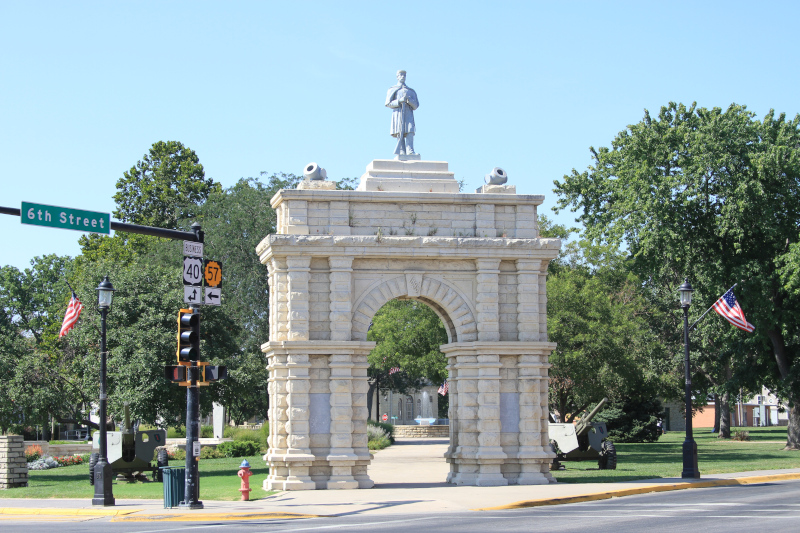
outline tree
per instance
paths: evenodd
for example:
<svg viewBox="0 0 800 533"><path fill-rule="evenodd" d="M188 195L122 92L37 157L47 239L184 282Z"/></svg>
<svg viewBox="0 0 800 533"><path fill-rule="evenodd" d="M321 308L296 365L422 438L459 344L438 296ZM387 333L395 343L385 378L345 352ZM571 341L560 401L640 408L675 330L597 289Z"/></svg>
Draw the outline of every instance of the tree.
<svg viewBox="0 0 800 533"><path fill-rule="evenodd" d="M693 335L693 343L699 339L701 347L710 343L733 358L734 377L755 387L764 384L788 400L791 407L787 444L788 449L800 449L800 358L796 357L800 346L800 303L793 284L799 263L791 251L797 248L800 212L800 115L789 121L784 114L768 113L761 122L743 106L733 104L725 111L671 103L654 118L646 111L643 120L618 134L610 148L590 149L595 162L584 172L574 171L555 183L560 209L579 210L585 236L594 241L626 245L631 257L631 268L654 293L669 294L688 275L695 290L693 309L705 309L738 280L737 295L756 331L751 336L720 320L705 319Z"/></svg>
<svg viewBox="0 0 800 533"><path fill-rule="evenodd" d="M660 380L663 373L655 370L664 366L664 354L660 351L647 321L650 311L640 291L641 282L626 269L624 255L610 248L592 247L585 240L567 241L558 257L551 265L547 283L548 305L548 335L558 345L550 357L550 406L566 421L571 421L605 397L617 402L628 396L653 397L662 387ZM572 232L561 226L553 226L546 217L541 217L540 225L542 236L558 236L566 240Z"/></svg>
<svg viewBox="0 0 800 533"><path fill-rule="evenodd" d="M152 145L148 153L118 180L116 185L118 192L113 196L118 208L112 214L123 222L166 228L176 228L179 220L193 218L202 204L212 192L221 190L219 184L210 179L206 179L204 170L196 153L177 141L158 141Z"/></svg>

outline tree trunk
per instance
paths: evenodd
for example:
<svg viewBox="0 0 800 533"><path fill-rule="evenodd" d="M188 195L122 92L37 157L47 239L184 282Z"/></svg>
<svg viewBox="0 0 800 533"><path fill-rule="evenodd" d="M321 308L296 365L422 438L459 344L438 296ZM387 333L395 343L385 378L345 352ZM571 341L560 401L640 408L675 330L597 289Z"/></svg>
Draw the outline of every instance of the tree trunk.
<svg viewBox="0 0 800 533"><path fill-rule="evenodd" d="M781 377L785 381L791 380L790 371L790 366L788 358L786 354L784 338L781 331L775 329L766 331L773 346L773 350ZM787 433L787 443L784 450L800 450L800 411L794 397L788 401L795 406L790 408L789 413Z"/></svg>
<svg viewBox="0 0 800 533"><path fill-rule="evenodd" d="M725 391L720 401L720 408L719 431L718 438L725 438L727 439L731 437L730 428L730 393Z"/></svg>
<svg viewBox="0 0 800 533"><path fill-rule="evenodd" d="M714 427L711 433L719 434L720 428L720 418L721 414L720 405L720 399L718 393L713 393L714 403L714 410L715 408L714 417Z"/></svg>
<svg viewBox="0 0 800 533"><path fill-rule="evenodd" d="M787 443L784 450L800 450L800 406L795 402L793 407L789 407L789 416L788 418L789 422L787 434Z"/></svg>

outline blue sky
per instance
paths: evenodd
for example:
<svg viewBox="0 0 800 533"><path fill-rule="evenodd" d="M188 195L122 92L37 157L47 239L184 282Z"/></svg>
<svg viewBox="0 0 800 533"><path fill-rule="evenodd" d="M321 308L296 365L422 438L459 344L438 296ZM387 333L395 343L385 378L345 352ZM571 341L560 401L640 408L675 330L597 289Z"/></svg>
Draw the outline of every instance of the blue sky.
<svg viewBox="0 0 800 533"><path fill-rule="evenodd" d="M792 117L800 111L796 25L800 10L793 2L267 2L4 2L0 9L0 206L19 207L22 200L111 213L116 181L159 140L178 140L196 151L209 176L229 187L242 177L257 177L261 171L300 173L307 162L319 162L333 179L361 176L370 160L393 157L394 142L388 135L390 112L382 102L401 67L420 98L415 146L424 159L446 161L472 191L495 165L504 168L520 194L545 194L544 212L553 217L553 180L590 164L589 147L608 146L618 132L670 101L725 108L736 101L762 117L771 107ZM49 253L78 255L77 232L21 225L18 218L0 214L0 265L28 266L32 257ZM569 223L573 217L563 213L556 220Z"/></svg>

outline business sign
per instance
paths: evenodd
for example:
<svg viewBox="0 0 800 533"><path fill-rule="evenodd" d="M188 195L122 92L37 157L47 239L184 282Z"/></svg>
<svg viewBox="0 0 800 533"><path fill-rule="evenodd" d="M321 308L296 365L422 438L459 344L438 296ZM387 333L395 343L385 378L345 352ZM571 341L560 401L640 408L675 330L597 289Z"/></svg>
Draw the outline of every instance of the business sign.
<svg viewBox="0 0 800 533"><path fill-rule="evenodd" d="M27 202L21 202L21 223L25 224L104 234L110 234L110 214L41 204L35 204Z"/></svg>
<svg viewBox="0 0 800 533"><path fill-rule="evenodd" d="M183 255L193 257L203 257L204 245L205 244L201 243L192 241L183 241Z"/></svg>

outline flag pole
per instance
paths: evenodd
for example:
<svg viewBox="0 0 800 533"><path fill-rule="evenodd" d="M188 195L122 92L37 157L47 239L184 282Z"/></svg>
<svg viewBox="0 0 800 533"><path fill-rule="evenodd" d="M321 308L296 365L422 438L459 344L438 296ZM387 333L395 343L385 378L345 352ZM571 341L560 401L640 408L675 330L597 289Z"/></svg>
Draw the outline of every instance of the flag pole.
<svg viewBox="0 0 800 533"><path fill-rule="evenodd" d="M713 304L689 327L689 331L693 330L696 325L705 317L707 313L713 309ZM738 285L738 281L726 291L723 294L723 295L730 291Z"/></svg>

